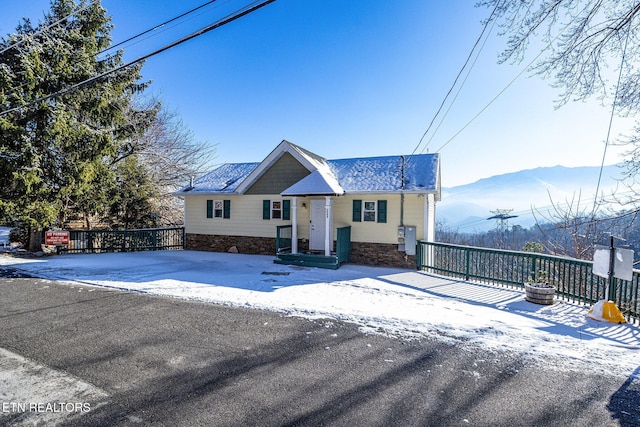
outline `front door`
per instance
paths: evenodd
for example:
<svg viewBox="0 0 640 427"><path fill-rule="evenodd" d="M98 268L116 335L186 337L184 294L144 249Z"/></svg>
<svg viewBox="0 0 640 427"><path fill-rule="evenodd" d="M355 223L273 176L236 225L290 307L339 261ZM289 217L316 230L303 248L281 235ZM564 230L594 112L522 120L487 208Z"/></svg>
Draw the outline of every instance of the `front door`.
<svg viewBox="0 0 640 427"><path fill-rule="evenodd" d="M309 248L313 251L324 251L325 247L325 233L327 222L325 206L325 200L318 200L310 199L310 229Z"/></svg>

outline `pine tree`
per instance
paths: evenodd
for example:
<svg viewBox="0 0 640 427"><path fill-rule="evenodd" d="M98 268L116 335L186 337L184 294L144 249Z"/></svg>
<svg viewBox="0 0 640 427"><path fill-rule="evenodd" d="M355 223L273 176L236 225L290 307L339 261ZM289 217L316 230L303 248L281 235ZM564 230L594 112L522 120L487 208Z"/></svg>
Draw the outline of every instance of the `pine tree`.
<svg viewBox="0 0 640 427"><path fill-rule="evenodd" d="M124 64L121 52L111 55L100 54L111 44L110 33L112 26L104 8L96 1L53 0L50 11L35 29L28 20L20 25L14 34L0 43L0 153L0 217L17 219L32 230L63 224L71 212L106 213L117 185L117 163L135 150L132 140L142 135L154 119L158 105L145 109L135 109L134 97L145 89L148 84L140 82L142 63L125 68L53 97L43 98L79 84ZM22 106L6 114L1 113Z"/></svg>

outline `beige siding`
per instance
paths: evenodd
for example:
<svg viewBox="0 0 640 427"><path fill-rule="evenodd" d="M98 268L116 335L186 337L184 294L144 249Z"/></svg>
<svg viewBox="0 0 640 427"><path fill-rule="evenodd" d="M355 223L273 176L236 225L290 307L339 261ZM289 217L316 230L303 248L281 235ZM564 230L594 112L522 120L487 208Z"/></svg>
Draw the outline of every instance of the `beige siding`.
<svg viewBox="0 0 640 427"><path fill-rule="evenodd" d="M268 195L253 196L248 195L240 196L234 195L230 196L190 195L185 198L185 221L187 233L264 237L276 237L276 226L290 224L292 221L276 220L262 220L262 204L264 199L275 200L283 200L279 195L267 196ZM206 218L206 200L224 200L231 200L230 219Z"/></svg>
<svg viewBox="0 0 640 427"><path fill-rule="evenodd" d="M351 241L375 243L398 243L397 229L400 224L400 195L380 194L363 195L359 194L340 197L334 199L334 226L339 227L346 225L351 225ZM387 200L387 223L356 222L352 221L353 200L372 201ZM416 226L417 239L423 239L424 223L423 217L424 209L424 197L419 197L415 194L405 195L404 208L404 226Z"/></svg>
<svg viewBox="0 0 640 427"><path fill-rule="evenodd" d="M195 195L185 196L185 221L187 233L264 237L275 237L276 226L292 224L292 221L262 219L262 203L263 199L282 200L279 195L237 195L227 196ZM333 197L333 210L334 228L351 225L351 237L353 242L384 243L398 243L397 228L400 224L400 195L379 194L353 195ZM353 200L362 200L387 200L387 223L352 222ZM427 197L413 194L406 194L404 202L404 226L415 226L418 239L425 239L425 221L424 216ZM309 239L310 203L311 197L297 197L297 208L298 238ZM206 200L231 200L231 219L213 218L206 218ZM324 196L316 198L324 201ZM292 205L291 216L294 211Z"/></svg>

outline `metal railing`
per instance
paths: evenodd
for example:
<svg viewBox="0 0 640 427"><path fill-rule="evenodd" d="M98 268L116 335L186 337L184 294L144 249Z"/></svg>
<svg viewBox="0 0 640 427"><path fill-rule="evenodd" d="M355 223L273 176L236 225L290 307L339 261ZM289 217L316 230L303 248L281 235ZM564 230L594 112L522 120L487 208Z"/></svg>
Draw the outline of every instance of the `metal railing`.
<svg viewBox="0 0 640 427"><path fill-rule="evenodd" d="M287 225L283 226L276 226L276 254L283 252L290 252L292 247L292 225Z"/></svg>
<svg viewBox="0 0 640 427"><path fill-rule="evenodd" d="M65 251L74 253L81 252L87 252L91 253L102 252L129 252L155 250L173 250L184 249L185 235L183 226L174 228L141 229L131 230L74 230L70 231L69 244Z"/></svg>
<svg viewBox="0 0 640 427"><path fill-rule="evenodd" d="M339 263L346 262L349 260L351 249L351 226L346 226L344 227L340 227L336 229L337 236L336 243L336 257ZM292 225L276 226L276 254L290 252L292 248Z"/></svg>
<svg viewBox="0 0 640 427"><path fill-rule="evenodd" d="M338 260L338 264L349 261L350 254L351 250L351 226L345 226L337 229L336 255Z"/></svg>
<svg viewBox="0 0 640 427"><path fill-rule="evenodd" d="M417 264L418 269L442 275L510 287L523 288L525 282L543 273L547 279L556 289L556 296L562 299L585 304L592 304L606 297L607 279L593 275L593 262L536 253L512 251L473 247L441 243L418 241ZM636 323L640 322L640 310L639 293L640 271L634 269L632 281L614 280L614 301L629 322Z"/></svg>

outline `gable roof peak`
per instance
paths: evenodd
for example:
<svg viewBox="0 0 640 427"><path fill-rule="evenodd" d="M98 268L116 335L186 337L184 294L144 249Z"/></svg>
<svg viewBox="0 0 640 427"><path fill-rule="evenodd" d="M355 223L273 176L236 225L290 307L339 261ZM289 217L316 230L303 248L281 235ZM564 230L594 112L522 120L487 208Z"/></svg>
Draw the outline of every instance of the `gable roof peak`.
<svg viewBox="0 0 640 427"><path fill-rule="evenodd" d="M324 158L301 147L286 140L282 140L271 152L246 178L237 188L237 193L244 193L254 183L279 159L286 153L290 154L293 157L305 168L311 173L319 169L329 168L328 167Z"/></svg>

